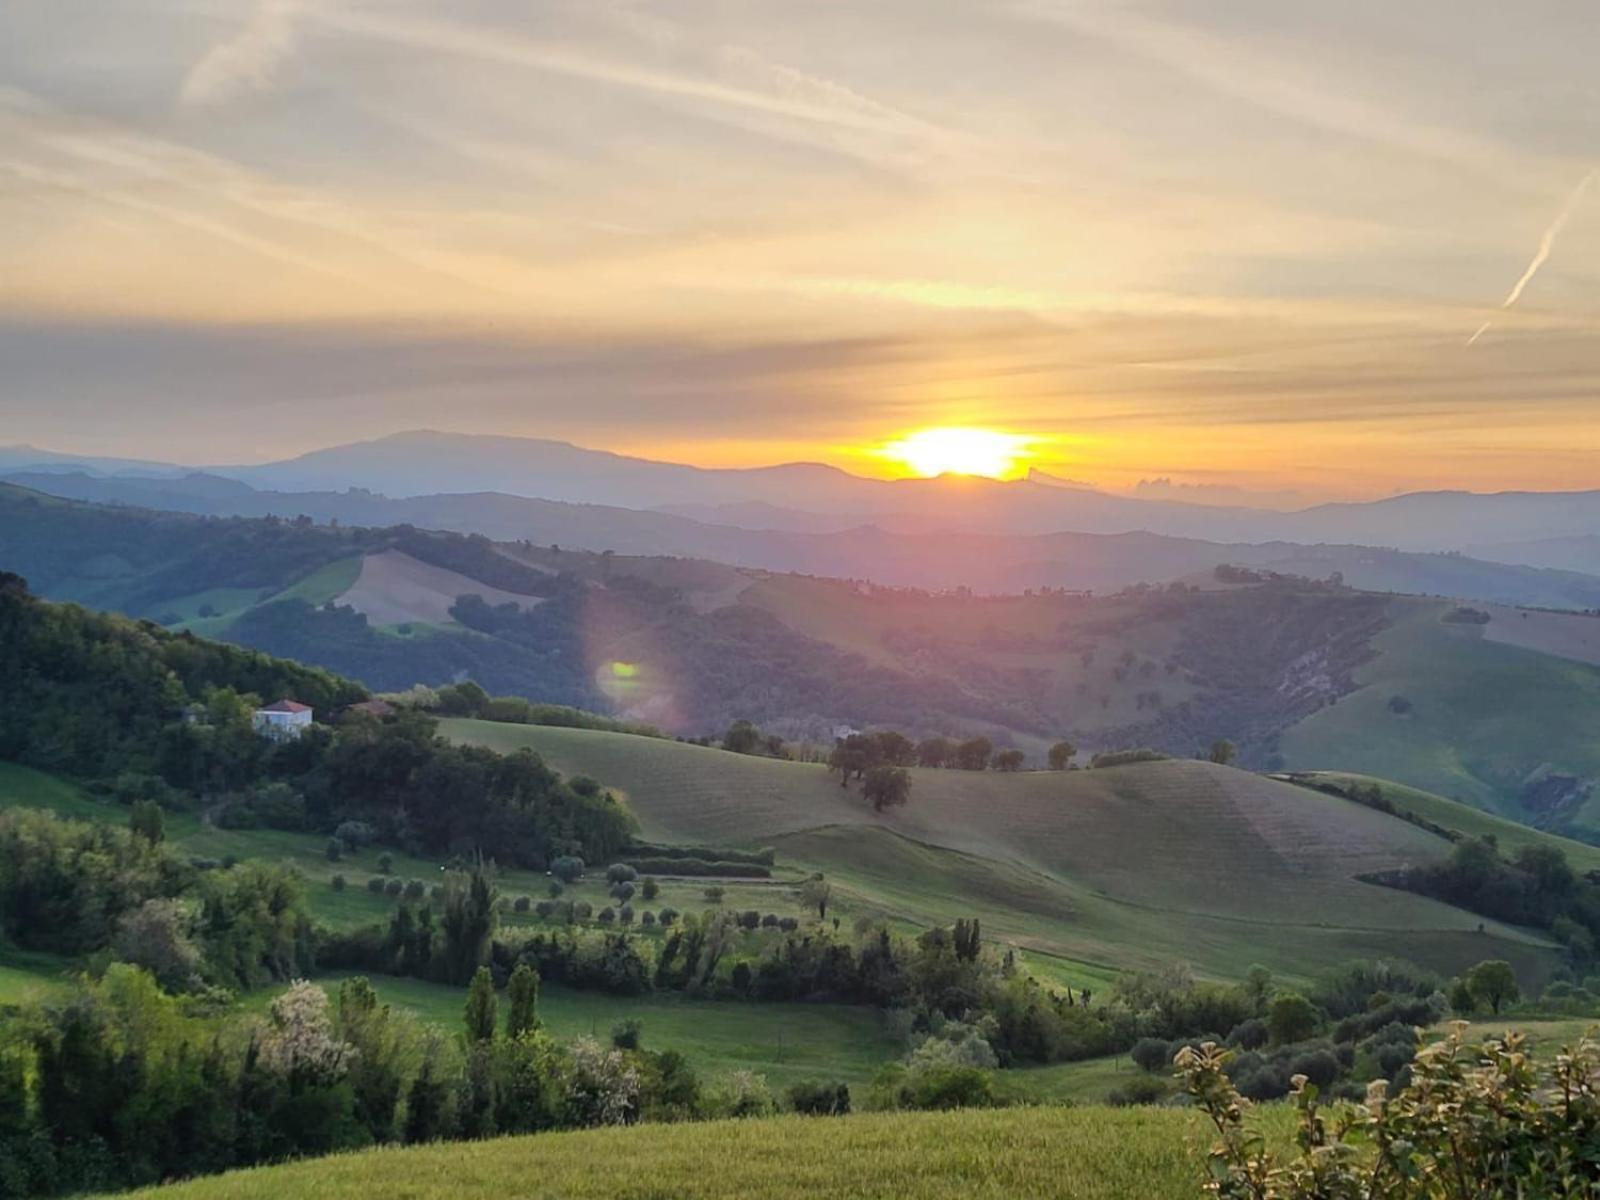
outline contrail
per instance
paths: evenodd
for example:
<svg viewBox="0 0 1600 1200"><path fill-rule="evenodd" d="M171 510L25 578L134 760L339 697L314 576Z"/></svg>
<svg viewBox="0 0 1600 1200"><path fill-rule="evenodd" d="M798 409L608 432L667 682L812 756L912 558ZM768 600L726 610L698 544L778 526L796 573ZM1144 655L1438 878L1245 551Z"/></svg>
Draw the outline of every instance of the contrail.
<svg viewBox="0 0 1600 1200"><path fill-rule="evenodd" d="M1536 253L1501 305L1502 310L1511 308L1519 299L1529 284L1550 256L1558 237L1573 214L1599 169L1591 168L1583 177L1569 195L1554 221L1543 233ZM1492 319L1484 322L1468 340L1466 345L1471 346L1492 326Z"/></svg>

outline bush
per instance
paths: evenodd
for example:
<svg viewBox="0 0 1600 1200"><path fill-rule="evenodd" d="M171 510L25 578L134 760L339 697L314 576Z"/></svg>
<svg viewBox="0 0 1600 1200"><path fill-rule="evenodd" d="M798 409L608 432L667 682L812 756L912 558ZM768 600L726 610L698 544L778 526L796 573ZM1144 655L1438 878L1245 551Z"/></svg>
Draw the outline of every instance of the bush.
<svg viewBox="0 0 1600 1200"><path fill-rule="evenodd" d="M618 919L621 924L626 925L632 924L635 916L634 910L630 905L624 904L618 909Z"/></svg>
<svg viewBox="0 0 1600 1200"><path fill-rule="evenodd" d="M373 876L368 879L366 886L368 891L377 894L382 894L385 890L387 880L380 876Z"/></svg>
<svg viewBox="0 0 1600 1200"><path fill-rule="evenodd" d="M1131 1049L1130 1056L1134 1063L1147 1072L1165 1072L1171 1068L1172 1054L1170 1043L1164 1039L1144 1037L1138 1040Z"/></svg>
<svg viewBox="0 0 1600 1200"><path fill-rule="evenodd" d="M537 903L534 910L537 916L541 920L548 920L553 914L556 908L556 902L552 900L542 900Z"/></svg>
<svg viewBox="0 0 1600 1200"><path fill-rule="evenodd" d="M586 870L584 860L575 856L563 855L552 860L549 867L550 873L558 880L569 885L581 878Z"/></svg>
<svg viewBox="0 0 1600 1200"><path fill-rule="evenodd" d="M403 894L405 887L404 882L398 878L389 878L386 882L384 890L387 895L391 897L398 897Z"/></svg>
<svg viewBox="0 0 1600 1200"><path fill-rule="evenodd" d="M646 901L654 901L659 894L659 884L654 877L647 876L642 880L641 887L642 898Z"/></svg>
<svg viewBox="0 0 1600 1200"><path fill-rule="evenodd" d="M1170 1087L1164 1079L1153 1077L1136 1077L1124 1085L1111 1091L1106 1097L1106 1103L1114 1107L1122 1107L1159 1104L1166 1100L1170 1092Z"/></svg>
<svg viewBox="0 0 1600 1200"><path fill-rule="evenodd" d="M601 924L608 925L614 923L616 919L616 912L609 906L600 910L597 919Z"/></svg>
<svg viewBox="0 0 1600 1200"><path fill-rule="evenodd" d="M519 895L515 900L513 906L514 911L520 914L527 914L532 906L532 902L530 897L526 895Z"/></svg>
<svg viewBox="0 0 1600 1200"><path fill-rule="evenodd" d="M909 1075L901 1093L903 1107L921 1110L945 1110L974 1107L991 1107L997 1102L990 1073L974 1067L950 1065L933 1067Z"/></svg>
<svg viewBox="0 0 1600 1200"><path fill-rule="evenodd" d="M325 856L329 862L337 863L342 859L344 852L344 845L337 839L330 838L325 848Z"/></svg>
<svg viewBox="0 0 1600 1200"><path fill-rule="evenodd" d="M1325 1119L1317 1104L1319 1089L1307 1079L1296 1079L1293 1094L1299 1152L1286 1163L1263 1151L1260 1136L1246 1126L1237 1090L1227 1077L1228 1053L1213 1046L1183 1052L1178 1065L1186 1091L1219 1131L1206 1168L1214 1195L1269 1200L1315 1200L1326 1197L1410 1200L1459 1195L1489 1198L1593 1195L1597 1172L1587 1151L1600 1133L1600 1098L1592 1084L1600 1069L1600 1045L1586 1038L1542 1068L1531 1063L1521 1034L1468 1043L1466 1024L1460 1022L1449 1037L1418 1051L1411 1084L1395 1089L1380 1081L1369 1086L1366 1104L1352 1107L1337 1123Z"/></svg>
<svg viewBox="0 0 1600 1200"><path fill-rule="evenodd" d="M641 926L647 928L654 927L657 922L656 914L650 910L646 910L641 913L640 920Z"/></svg>
<svg viewBox="0 0 1600 1200"><path fill-rule="evenodd" d="M1228 1045L1245 1050L1255 1050L1265 1046L1270 1039L1270 1033L1267 1023L1259 1018L1251 1018L1236 1025L1229 1033L1226 1040Z"/></svg>
<svg viewBox="0 0 1600 1200"><path fill-rule="evenodd" d="M336 892L342 892L346 890L347 884L345 876L341 874L334 874L330 881L332 889Z"/></svg>
<svg viewBox="0 0 1600 1200"><path fill-rule="evenodd" d="M404 893L405 898L413 901L422 899L426 892L426 885L420 880L412 879L405 884Z"/></svg>
<svg viewBox="0 0 1600 1200"><path fill-rule="evenodd" d="M659 911L658 918L661 925L665 927L670 926L677 921L679 914L673 907L664 907Z"/></svg>
<svg viewBox="0 0 1600 1200"><path fill-rule="evenodd" d="M393 859L391 854L387 853L381 853L377 859L376 869L379 874L388 875L392 872L393 866Z"/></svg>
<svg viewBox="0 0 1600 1200"><path fill-rule="evenodd" d="M843 1083L823 1083L815 1081L802 1081L791 1086L787 1091L788 1108L798 1114L820 1116L847 1115L850 1111L850 1093L847 1085Z"/></svg>
<svg viewBox="0 0 1600 1200"><path fill-rule="evenodd" d="M614 884L626 881L632 881L638 878L639 873L635 867L622 863L613 863L607 868L605 875L607 882Z"/></svg>

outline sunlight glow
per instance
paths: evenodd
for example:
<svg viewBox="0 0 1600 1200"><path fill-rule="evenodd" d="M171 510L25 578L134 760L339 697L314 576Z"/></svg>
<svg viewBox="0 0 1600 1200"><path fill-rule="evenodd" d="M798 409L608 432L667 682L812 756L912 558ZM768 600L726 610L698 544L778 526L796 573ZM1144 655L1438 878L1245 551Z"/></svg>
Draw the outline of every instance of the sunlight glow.
<svg viewBox="0 0 1600 1200"><path fill-rule="evenodd" d="M887 443L879 450L882 456L903 465L919 476L933 477L949 473L1000 479L1016 473L1032 444L1032 439L1021 435L983 429L959 427L941 427L920 430Z"/></svg>

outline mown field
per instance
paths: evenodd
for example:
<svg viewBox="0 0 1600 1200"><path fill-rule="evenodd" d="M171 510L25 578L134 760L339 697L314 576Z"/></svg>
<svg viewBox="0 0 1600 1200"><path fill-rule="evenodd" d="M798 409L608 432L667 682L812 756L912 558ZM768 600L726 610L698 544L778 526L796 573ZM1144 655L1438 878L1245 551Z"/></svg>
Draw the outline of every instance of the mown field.
<svg viewBox="0 0 1600 1200"><path fill-rule="evenodd" d="M978 913L990 935L1034 953L1036 970L1093 985L1118 969L1187 960L1202 972L1235 979L1257 961L1288 977L1306 977L1330 962L1390 954L1449 973L1487 957L1506 957L1535 978L1551 965L1543 941L1500 925L1432 901L1358 882L1358 874L1442 857L1450 843L1410 824L1341 799L1209 763L1173 761L1091 771L1006 774L914 770L911 803L882 817L820 766L744 756L680 743L593 731L447 720L448 735L505 749L530 745L561 771L590 775L625 793L651 839L778 847L780 862L828 873L848 906L924 926Z"/></svg>
<svg viewBox="0 0 1600 1200"><path fill-rule="evenodd" d="M1591 840L1600 839L1600 794L1572 811L1540 811L1524 803L1524 785L1541 773L1554 771L1584 780L1600 780L1600 736L1596 736L1595 713L1600 710L1600 668L1486 638L1482 627L1441 622L1449 602L1397 601L1393 605L1394 624L1373 640L1377 656L1357 671L1358 689L1284 732L1280 743L1287 767L1297 770L1346 770L1391 779L1520 820L1572 832ZM1388 710L1394 695L1411 701L1411 710L1402 716Z"/></svg>
<svg viewBox="0 0 1600 1200"><path fill-rule="evenodd" d="M508 1196L574 1200L790 1200L817 1195L908 1200L1005 1200L1048 1196L1071 1200L1189 1200L1198 1194L1208 1135L1198 1114L1186 1109L1039 1108L928 1114L872 1114L835 1118L788 1117L588 1131L361 1153L247 1171L134 1194L164 1200L251 1200L295 1196L327 1198L382 1196L415 1200L501 1200ZM1260 1115L1276 1143L1286 1141L1288 1112L1279 1106Z"/></svg>

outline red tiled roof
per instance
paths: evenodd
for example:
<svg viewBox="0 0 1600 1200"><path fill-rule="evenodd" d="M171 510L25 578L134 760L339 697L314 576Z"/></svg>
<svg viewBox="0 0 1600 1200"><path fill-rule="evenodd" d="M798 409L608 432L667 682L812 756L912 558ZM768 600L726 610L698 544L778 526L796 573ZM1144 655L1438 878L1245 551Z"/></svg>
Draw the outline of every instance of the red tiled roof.
<svg viewBox="0 0 1600 1200"><path fill-rule="evenodd" d="M311 706L287 699L283 699L260 710L266 712L293 713L308 712L312 711Z"/></svg>

